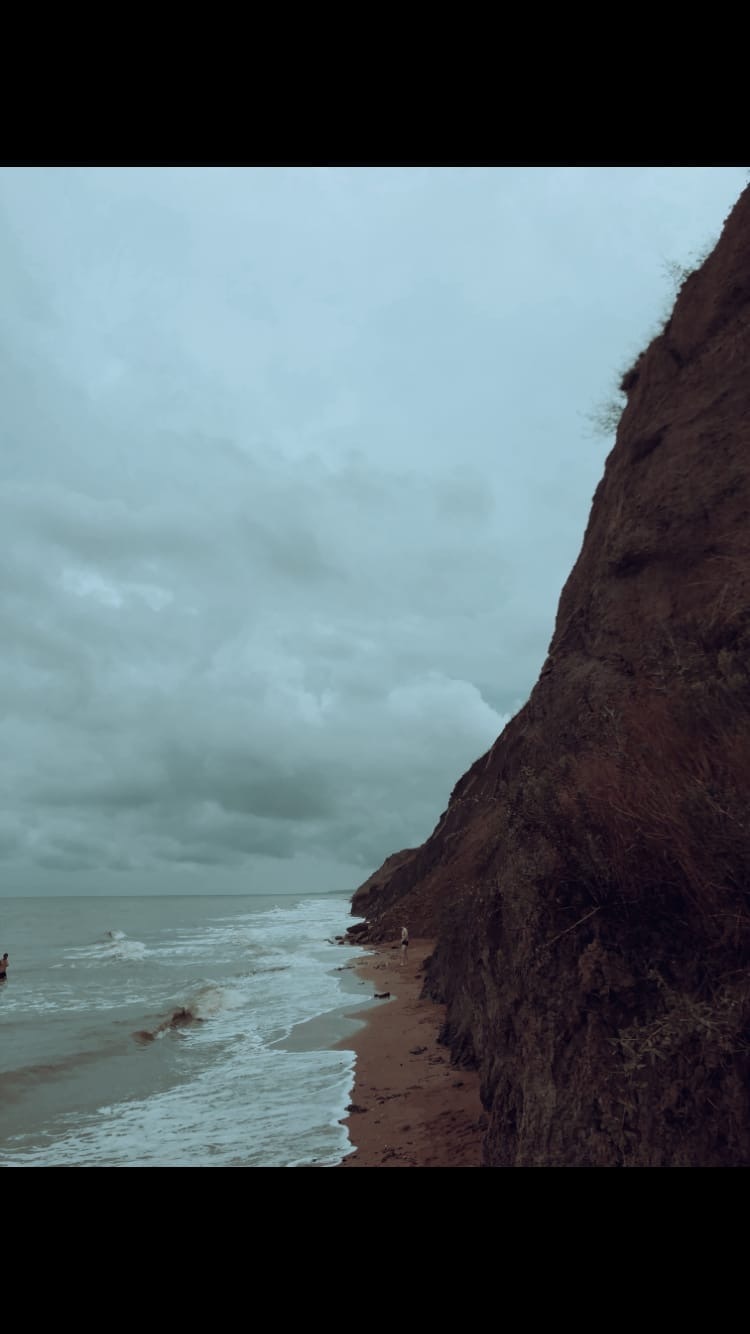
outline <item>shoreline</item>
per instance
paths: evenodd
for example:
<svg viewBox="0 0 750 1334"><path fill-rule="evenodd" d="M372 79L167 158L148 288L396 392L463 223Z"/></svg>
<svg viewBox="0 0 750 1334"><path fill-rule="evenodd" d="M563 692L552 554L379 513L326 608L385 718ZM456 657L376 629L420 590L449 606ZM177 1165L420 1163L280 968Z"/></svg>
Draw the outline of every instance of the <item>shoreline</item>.
<svg viewBox="0 0 750 1334"><path fill-rule="evenodd" d="M389 993L388 999L373 999L366 1009L350 1012L359 1028L334 1044L334 1050L352 1050L355 1054L354 1078L348 1114L340 1123L346 1126L353 1147L337 1167L481 1167L486 1116L479 1097L479 1072L451 1065L449 1051L437 1042L446 1008L420 996L424 964L435 946L431 939L411 940L408 961L402 967L399 944L364 945L365 955L352 966L356 975L373 986L374 993Z"/></svg>

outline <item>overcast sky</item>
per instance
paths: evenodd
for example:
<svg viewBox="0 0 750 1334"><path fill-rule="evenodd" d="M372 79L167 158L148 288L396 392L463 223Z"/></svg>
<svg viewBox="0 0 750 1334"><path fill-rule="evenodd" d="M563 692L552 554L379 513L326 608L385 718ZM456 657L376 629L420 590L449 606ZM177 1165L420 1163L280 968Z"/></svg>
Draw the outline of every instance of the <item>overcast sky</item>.
<svg viewBox="0 0 750 1334"><path fill-rule="evenodd" d="M427 838L458 779L528 698L547 652L560 591L580 549L593 493L612 443L590 421L672 304L668 264L688 264L713 243L748 177L745 168L1 168L0 173L0 498L4 555L0 593L0 893L352 892L388 854Z"/></svg>

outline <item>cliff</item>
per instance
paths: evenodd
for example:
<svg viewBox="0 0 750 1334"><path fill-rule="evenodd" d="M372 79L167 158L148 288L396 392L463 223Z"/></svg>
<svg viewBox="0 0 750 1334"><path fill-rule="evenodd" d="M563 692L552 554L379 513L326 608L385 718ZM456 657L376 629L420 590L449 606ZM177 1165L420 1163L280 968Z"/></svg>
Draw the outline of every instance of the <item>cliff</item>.
<svg viewBox="0 0 750 1334"><path fill-rule="evenodd" d="M478 1066L488 1123L483 1152L487 1165L750 1166L750 611L750 193L747 189L729 216L714 252L683 284L669 322L622 379L627 401L592 507L579 557L562 591L549 655L529 700L492 746L457 783L447 808L425 845L390 857L353 896L352 910L367 919L356 939L396 939L403 919L413 933L438 939L426 973L425 992L447 1006L444 1038L455 1062Z"/></svg>

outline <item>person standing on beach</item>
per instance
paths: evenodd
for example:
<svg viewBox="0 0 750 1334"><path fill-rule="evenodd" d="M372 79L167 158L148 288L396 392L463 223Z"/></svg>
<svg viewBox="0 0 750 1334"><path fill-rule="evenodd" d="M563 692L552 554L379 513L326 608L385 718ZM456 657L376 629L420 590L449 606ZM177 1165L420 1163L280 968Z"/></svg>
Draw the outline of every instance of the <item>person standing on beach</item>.
<svg viewBox="0 0 750 1334"><path fill-rule="evenodd" d="M0 980L4 980L7 978L8 958L8 954L6 951L0 961Z"/></svg>
<svg viewBox="0 0 750 1334"><path fill-rule="evenodd" d="M408 956L409 936L407 927L403 925L401 932L401 965L404 966L407 960Z"/></svg>

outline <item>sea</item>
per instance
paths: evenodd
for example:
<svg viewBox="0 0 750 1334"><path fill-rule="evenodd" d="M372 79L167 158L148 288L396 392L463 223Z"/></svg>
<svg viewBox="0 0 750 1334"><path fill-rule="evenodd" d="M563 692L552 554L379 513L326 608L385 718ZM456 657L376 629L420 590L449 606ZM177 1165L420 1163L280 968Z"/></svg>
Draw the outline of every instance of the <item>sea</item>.
<svg viewBox="0 0 750 1334"><path fill-rule="evenodd" d="M9 952L8 978L0 984L0 1167L332 1167L353 1149L342 1121L352 1098L355 1055L333 1045L359 1028L374 993L353 967L365 951L338 940L353 923L348 896L326 895L291 897L92 897L0 899L0 953Z"/></svg>

